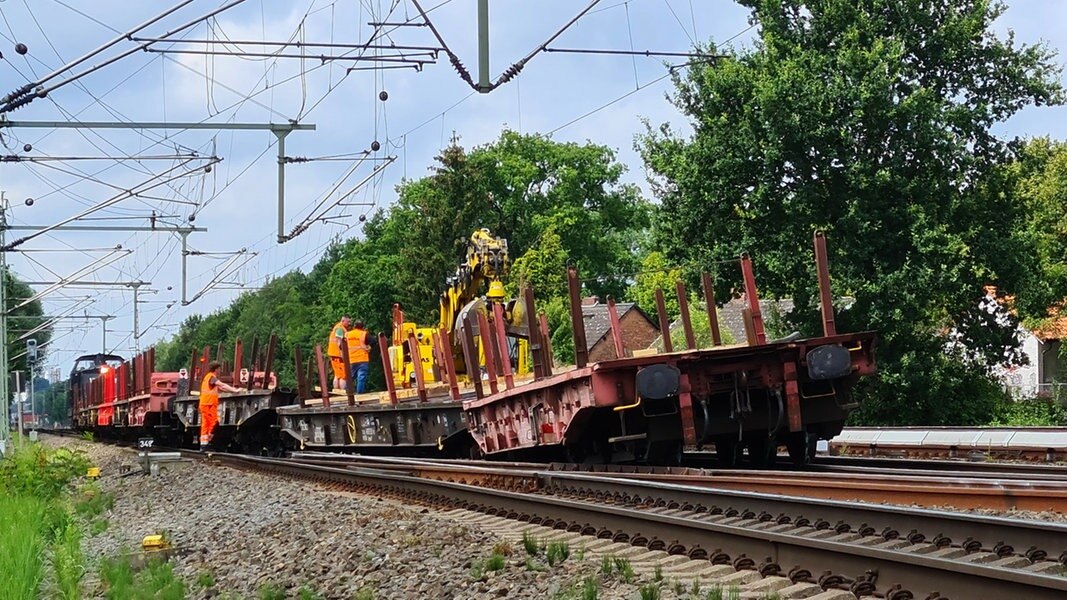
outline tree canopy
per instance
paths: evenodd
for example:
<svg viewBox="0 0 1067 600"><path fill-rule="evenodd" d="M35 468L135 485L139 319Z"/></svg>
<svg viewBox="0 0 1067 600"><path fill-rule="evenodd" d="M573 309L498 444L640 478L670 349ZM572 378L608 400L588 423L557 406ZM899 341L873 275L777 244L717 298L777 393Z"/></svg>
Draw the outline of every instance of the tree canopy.
<svg viewBox="0 0 1067 600"><path fill-rule="evenodd" d="M1050 318L1063 318L1064 303L1067 298L1067 143L1046 138L1029 140L1019 153L1019 159L1007 166L1007 176L1015 188L1015 193L1027 217L1017 222L1017 235L1024 246L1033 249L1029 258L1032 268L1026 271L1023 283L1013 301L1013 305L1030 324L1039 327Z"/></svg>
<svg viewBox="0 0 1067 600"><path fill-rule="evenodd" d="M554 330L563 326L565 312L557 309L566 293L565 266L571 260L579 266L591 293L622 295L637 264L633 242L646 235L652 208L635 186L619 183L624 170L611 149L593 144L558 143L541 136L504 131L499 140L467 151L455 143L444 149L426 177L400 183L395 204L372 215L363 226L362 236L334 244L307 276L296 271L268 282L261 290L244 294L228 307L205 317L190 316L173 339L159 349L161 368L175 369L187 363L192 349L222 342L227 349L238 336L247 341L254 334L263 339L272 329L281 336L276 366L285 380L292 381L292 347L297 344L306 349L325 341L328 328L344 314L364 320L371 332L390 331L392 303L400 303L407 319L423 324L437 324L438 297L463 256L472 231L483 227L508 240L513 266L507 289L516 293L520 282L534 286L540 307L547 307ZM374 361L371 381L380 381L380 369Z"/></svg>
<svg viewBox="0 0 1067 600"><path fill-rule="evenodd" d="M44 364L43 356L52 337L52 328L44 317L44 312L40 300L35 300L17 308L13 309L7 317L8 327L7 331L8 357L18 357L9 361L9 370L28 372L29 364L25 355L26 343L22 336L36 340L40 350L36 369L40 371L40 365ZM33 290L8 269L0 274L5 290L5 300L8 306L16 307L34 295Z"/></svg>
<svg viewBox="0 0 1067 600"><path fill-rule="evenodd" d="M744 0L760 30L753 49L737 50L709 45L700 50L728 57L675 76L674 103L691 122L694 134L683 138L668 125L650 129L638 141L663 208L659 241L673 261L711 263L751 253L763 294L794 299L793 324L806 333L817 333L817 294L810 239L817 228L827 232L835 294L854 296L855 303L838 317L842 330L879 329L881 378L863 390L866 402L860 418L887 423L979 422L988 418L995 390L981 366L945 352L947 332L977 309L984 283L1012 292L1020 288L1030 267L1025 242L1013 231L1024 210L999 167L1012 160L1012 146L989 130L1027 105L1062 101L1053 54L1045 45L1023 45L994 35L992 25L1005 8L1000 3L982 0L929 3L906 0ZM738 284L740 274L719 272L723 291Z"/></svg>

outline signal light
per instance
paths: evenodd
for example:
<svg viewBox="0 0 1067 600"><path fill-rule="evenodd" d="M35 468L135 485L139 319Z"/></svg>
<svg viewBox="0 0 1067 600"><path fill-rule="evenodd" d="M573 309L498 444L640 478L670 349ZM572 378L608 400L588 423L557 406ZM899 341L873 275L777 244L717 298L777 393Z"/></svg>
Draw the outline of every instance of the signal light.
<svg viewBox="0 0 1067 600"><path fill-rule="evenodd" d="M102 374L106 374L110 372L110 368L106 365L102 365L100 368L100 373Z"/></svg>

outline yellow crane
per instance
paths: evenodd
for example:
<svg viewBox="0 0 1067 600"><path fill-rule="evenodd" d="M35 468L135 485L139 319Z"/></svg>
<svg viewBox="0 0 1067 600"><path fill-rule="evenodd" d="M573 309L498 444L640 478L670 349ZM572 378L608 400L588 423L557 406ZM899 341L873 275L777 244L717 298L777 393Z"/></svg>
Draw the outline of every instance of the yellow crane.
<svg viewBox="0 0 1067 600"><path fill-rule="evenodd" d="M438 376L433 362L433 334L442 331L447 340L447 347L451 349L457 374L468 380L472 375L466 366L461 347L460 337L465 317L469 316L477 329L477 313L481 312L492 319L494 303L503 307L505 327L509 337L515 339L511 359L515 365L515 374L524 374L529 371L526 358L528 332L525 323L525 307L521 300L505 298L504 282L510 263L507 240L493 235L489 229L483 228L473 232L468 242L465 259L460 263L439 297L439 322L437 328L421 327L415 323L405 321L399 306L394 306L392 344L389 349L394 381L399 388L413 385L415 367L405 343L411 333L415 336L419 351L419 362L426 382L435 382ZM478 347L480 367L485 365L484 351ZM482 296L483 285L487 290Z"/></svg>

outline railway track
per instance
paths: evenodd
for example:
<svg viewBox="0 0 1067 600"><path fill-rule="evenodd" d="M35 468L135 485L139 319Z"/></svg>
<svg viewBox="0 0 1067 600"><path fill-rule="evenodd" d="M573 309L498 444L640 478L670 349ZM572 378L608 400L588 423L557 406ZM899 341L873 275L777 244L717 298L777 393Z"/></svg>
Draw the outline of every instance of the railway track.
<svg viewBox="0 0 1067 600"><path fill-rule="evenodd" d="M1049 511L1067 514L1067 477L1043 479L1029 478L1007 472L1001 475L989 472L976 476L963 472L930 474L923 470L888 469L877 471L825 467L815 471L786 471L698 469L685 467L652 467L625 465L597 465L514 463L354 456L312 452L293 453L293 458L304 462L329 465L339 464L396 470L408 470L434 478L446 478L477 473L506 475L513 471L540 473L572 472L625 477L635 480L682 484L716 489L802 496L820 499L963 509Z"/></svg>
<svg viewBox="0 0 1067 600"><path fill-rule="evenodd" d="M588 472L528 468L524 465L475 465L412 460L300 455L289 460L216 454L211 458L229 465L317 481L358 492L392 496L444 509L474 511L498 518L581 534L592 540L608 540L696 561L760 572L761 576L785 578L792 584L810 583L826 590L848 590L858 597L907 598L1060 598L1067 594L1067 525L919 509L730 490L700 484L692 475Z"/></svg>

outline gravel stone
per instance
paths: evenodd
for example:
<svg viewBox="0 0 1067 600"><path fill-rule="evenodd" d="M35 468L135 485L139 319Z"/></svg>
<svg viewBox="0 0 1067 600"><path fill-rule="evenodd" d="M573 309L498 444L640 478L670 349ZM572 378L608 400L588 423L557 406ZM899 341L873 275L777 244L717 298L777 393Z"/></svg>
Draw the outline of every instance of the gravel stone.
<svg viewBox="0 0 1067 600"><path fill-rule="evenodd" d="M424 507L376 497L327 490L315 485L202 462L165 463L156 477L142 474L134 451L77 439L48 437L47 443L82 448L102 471L100 486L115 496L114 508L104 516L110 522L107 530L82 542L88 564L87 586L95 588L96 561L124 550L139 550L142 537L165 531L175 547L174 569L187 583L190 598L257 598L261 587L270 584L285 590L287 598L297 598L301 586L309 586L323 598L351 600L362 590L372 592L375 600L468 600L580 598L581 583L587 576L599 580L599 600L628 600L640 598L639 586L651 581L646 574L630 585L600 574L599 561L591 557L580 561L573 556L561 564L543 571L527 571L524 549L474 525L459 522ZM472 567L491 555L496 545L511 547L504 570L472 577ZM215 585L205 590L196 583L199 574L211 571ZM687 594L679 596L665 582L660 598L690 598ZM94 597L102 597L101 589L93 589Z"/></svg>

